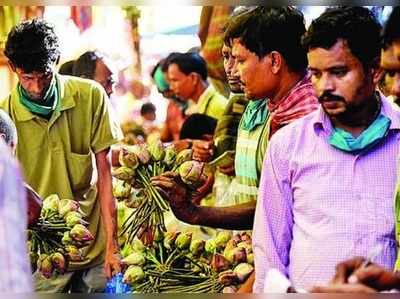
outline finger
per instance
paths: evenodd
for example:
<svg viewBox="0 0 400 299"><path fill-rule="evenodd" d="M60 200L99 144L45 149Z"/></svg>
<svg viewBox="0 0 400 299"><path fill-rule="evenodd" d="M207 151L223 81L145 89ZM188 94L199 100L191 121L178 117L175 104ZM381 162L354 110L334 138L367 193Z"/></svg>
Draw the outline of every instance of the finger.
<svg viewBox="0 0 400 299"><path fill-rule="evenodd" d="M121 266L119 262L115 262L113 269L114 267L114 274L117 274L121 272Z"/></svg>
<svg viewBox="0 0 400 299"><path fill-rule="evenodd" d="M336 272L332 280L331 281L332 284L336 284L347 283L348 278L354 270L361 266L363 262L365 259L361 257L357 257L350 259L340 263L336 266Z"/></svg>
<svg viewBox="0 0 400 299"><path fill-rule="evenodd" d="M155 180L151 182L152 185L163 189L166 191L173 188L175 185L176 184L172 181L167 181Z"/></svg>

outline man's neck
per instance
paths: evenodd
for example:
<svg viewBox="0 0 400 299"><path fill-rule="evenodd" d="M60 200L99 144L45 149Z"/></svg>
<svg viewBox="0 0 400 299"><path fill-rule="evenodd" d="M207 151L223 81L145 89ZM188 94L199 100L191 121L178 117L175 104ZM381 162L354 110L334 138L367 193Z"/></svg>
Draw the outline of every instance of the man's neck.
<svg viewBox="0 0 400 299"><path fill-rule="evenodd" d="M373 95L370 100L364 102L371 104L366 105L358 111L342 117L336 118L334 117L330 118L332 123L334 127L342 129L348 132L354 136L352 137L357 137L376 119L380 112L381 108L381 103L377 96Z"/></svg>
<svg viewBox="0 0 400 299"><path fill-rule="evenodd" d="M201 96L208 87L208 83L205 81L200 81L198 85L197 85L195 90L193 94L191 99L197 104Z"/></svg>
<svg viewBox="0 0 400 299"><path fill-rule="evenodd" d="M293 88L304 76L306 74L302 72L301 73L297 72L285 72L282 76L280 83L273 97L270 98L270 102L274 104L276 104L280 102Z"/></svg>

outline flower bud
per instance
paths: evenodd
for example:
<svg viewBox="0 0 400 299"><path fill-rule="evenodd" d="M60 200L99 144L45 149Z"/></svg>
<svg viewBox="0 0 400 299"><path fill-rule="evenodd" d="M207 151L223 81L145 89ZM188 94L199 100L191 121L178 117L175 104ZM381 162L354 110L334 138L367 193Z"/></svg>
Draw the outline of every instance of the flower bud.
<svg viewBox="0 0 400 299"><path fill-rule="evenodd" d="M251 265L247 263L241 263L235 267L234 271L237 275L240 283L242 283L250 276L254 269L255 268Z"/></svg>
<svg viewBox="0 0 400 299"><path fill-rule="evenodd" d="M37 263L37 267L38 271L42 274L42 276L46 278L50 278L52 275L53 270L53 266L51 261L51 257L49 255L45 254L41 254L38 259Z"/></svg>
<svg viewBox="0 0 400 299"><path fill-rule="evenodd" d="M217 253L213 255L211 263L211 267L214 271L219 272L221 272L229 269L230 268L230 264L228 260L227 260L220 254Z"/></svg>
<svg viewBox="0 0 400 299"><path fill-rule="evenodd" d="M128 198L131 192L131 185L128 183L124 181L120 180L116 180L113 184L113 196L119 200L122 200Z"/></svg>
<svg viewBox="0 0 400 299"><path fill-rule="evenodd" d="M122 260L123 263L129 265L134 265L141 266L145 264L146 262L145 258L143 254L139 252L133 252Z"/></svg>
<svg viewBox="0 0 400 299"><path fill-rule="evenodd" d="M70 233L71 232L68 231L64 232L61 242L63 243L61 244L68 245L72 244L73 241L70 235Z"/></svg>
<svg viewBox="0 0 400 299"><path fill-rule="evenodd" d="M72 239L80 242L84 242L93 240L94 238L90 231L84 226L80 224L77 224L71 229L70 234L70 235Z"/></svg>
<svg viewBox="0 0 400 299"><path fill-rule="evenodd" d="M62 217L68 213L69 212L78 211L79 209L79 202L69 199L61 199L59 202L58 208L58 212Z"/></svg>
<svg viewBox="0 0 400 299"><path fill-rule="evenodd" d="M132 181L135 175L135 173L134 169L124 166L120 166L122 167L114 168L113 168L111 172L112 176L120 180L128 181Z"/></svg>
<svg viewBox="0 0 400 299"><path fill-rule="evenodd" d="M151 156L148 150L145 145L133 145L135 146L131 146L130 148L133 153L135 153L139 160L141 164L147 164L150 160Z"/></svg>
<svg viewBox="0 0 400 299"><path fill-rule="evenodd" d="M146 248L142 242L142 241L138 239L134 239L131 243L132 249L136 252L143 252L147 249Z"/></svg>
<svg viewBox="0 0 400 299"><path fill-rule="evenodd" d="M180 233L178 232L166 232L164 236L163 244L165 248L170 249L172 249L172 245L173 246L175 241Z"/></svg>
<svg viewBox="0 0 400 299"><path fill-rule="evenodd" d="M58 196L59 195L53 194L51 195L50 195L43 200L42 210L41 211L41 216L45 217L49 213L53 212L54 213L58 213L58 209L60 200Z"/></svg>
<svg viewBox="0 0 400 299"><path fill-rule="evenodd" d="M180 249L183 250L189 248L191 241L192 237L192 233L182 233L176 238L175 242L175 246Z"/></svg>
<svg viewBox="0 0 400 299"><path fill-rule="evenodd" d="M189 249L191 253L195 256L201 255L204 251L205 247L205 240L195 239L191 241L190 247Z"/></svg>
<svg viewBox="0 0 400 299"><path fill-rule="evenodd" d="M69 227L73 227L77 224L86 225L89 223L82 219L83 215L81 213L74 211L70 212L69 212L64 216L65 218L66 225Z"/></svg>
<svg viewBox="0 0 400 299"><path fill-rule="evenodd" d="M226 246L228 242L231 238L231 233L226 231L221 231L223 232L219 232L215 238L216 244L216 245L218 248L222 248Z"/></svg>
<svg viewBox="0 0 400 299"><path fill-rule="evenodd" d="M65 247L67 254L68 258L72 261L82 261L83 259L81 252L76 246L72 245L68 245Z"/></svg>
<svg viewBox="0 0 400 299"><path fill-rule="evenodd" d="M141 267L132 265L126 271L123 278L124 283L131 284L137 283L142 281L145 277L145 274Z"/></svg>
<svg viewBox="0 0 400 299"><path fill-rule="evenodd" d="M247 261L247 257L246 250L243 248L236 247L228 251L226 255L224 255L225 257L231 264L236 265L240 263L245 262Z"/></svg>
<svg viewBox="0 0 400 299"><path fill-rule="evenodd" d="M206 241L205 246L205 251L210 254L211 254L215 253L217 248L215 239L210 239Z"/></svg>
<svg viewBox="0 0 400 299"><path fill-rule="evenodd" d="M170 146L166 148L165 151L164 163L169 166L171 166L173 165L175 161L177 156L177 152L173 146Z"/></svg>
<svg viewBox="0 0 400 299"><path fill-rule="evenodd" d="M204 170L205 163L200 162L196 161L192 160L194 161L187 161L180 165L178 171L183 182L188 185L193 186L200 186L204 183L207 178L205 175Z"/></svg>
<svg viewBox="0 0 400 299"><path fill-rule="evenodd" d="M51 255L51 261L54 268L56 270L61 274L64 274L66 270L66 262L64 257L60 252L56 252Z"/></svg>
<svg viewBox="0 0 400 299"><path fill-rule="evenodd" d="M132 146L125 146L121 147L119 155L119 161L122 166L124 166L128 167L132 169L136 169L139 165L139 159L135 153L132 148Z"/></svg>
<svg viewBox="0 0 400 299"><path fill-rule="evenodd" d="M190 149L186 149L179 152L176 157L175 164L176 165L178 166L182 164L187 161L190 161L192 159L192 155L193 151Z"/></svg>
<svg viewBox="0 0 400 299"><path fill-rule="evenodd" d="M222 291L222 293L237 293L238 289L234 285L230 285L225 287L224 287Z"/></svg>
<svg viewBox="0 0 400 299"><path fill-rule="evenodd" d="M237 284L239 281L236 273L235 273L231 270L227 270L220 273L219 272L218 278L218 282L223 285L226 286Z"/></svg>
<svg viewBox="0 0 400 299"><path fill-rule="evenodd" d="M165 153L163 145L161 141L159 140L158 140L154 142L150 144L149 143L148 150L150 152L152 160L155 161L160 161L164 159L165 155Z"/></svg>

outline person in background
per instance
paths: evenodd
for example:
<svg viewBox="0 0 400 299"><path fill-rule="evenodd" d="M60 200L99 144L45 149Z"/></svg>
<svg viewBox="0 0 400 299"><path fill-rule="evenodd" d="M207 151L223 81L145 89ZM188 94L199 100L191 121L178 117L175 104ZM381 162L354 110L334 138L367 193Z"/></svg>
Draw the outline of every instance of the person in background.
<svg viewBox="0 0 400 299"><path fill-rule="evenodd" d="M76 60L71 60L62 64L59 69L58 73L62 75L68 75L72 76L73 74L73 69L75 61Z"/></svg>
<svg viewBox="0 0 400 299"><path fill-rule="evenodd" d="M379 62L381 49L381 26L370 10L362 7L340 7L328 9L312 22L303 39L304 48L308 51L309 69L312 75L312 82L321 105L318 110L280 130L272 138L267 151L263 166L253 231L253 245L255 257L256 277L254 292L259 293L266 291L265 279L269 270L274 268L288 277L294 287L305 288L328 283L333 274L337 263L353 256L367 256L372 247L379 246L383 249L376 257L376 262L388 268L393 268L396 259L395 220L393 216L399 147L400 113L376 88L381 75Z"/></svg>
<svg viewBox="0 0 400 299"><path fill-rule="evenodd" d="M0 105L10 116L16 126L19 140L16 149L16 156L20 162L26 182L30 185L44 198L55 193L61 198L69 198L79 201L89 223L89 229L95 238L86 249L82 261L69 263L67 273L45 280L37 271L34 275L35 289L42 292L95 291L102 291L108 278L121 270L116 235L116 204L112 194L112 184L110 165L108 155L110 146L119 141L121 135L119 126L109 113L107 95L102 87L96 81L69 76L58 75L55 70L60 56L59 37L55 34L54 27L44 20L35 19L19 23L9 32L5 46L5 54L12 70L18 78L18 85ZM93 161L95 161L97 182L94 178Z"/></svg>
<svg viewBox="0 0 400 299"><path fill-rule="evenodd" d="M227 104L227 99L217 92L212 85L207 82L207 67L203 58L195 53L179 53L172 56L168 61L168 67L167 76L171 89L175 95L186 101L192 100L193 104L189 106L185 113L188 114L199 113L208 115L217 119L220 119Z"/></svg>
<svg viewBox="0 0 400 299"><path fill-rule="evenodd" d="M73 68L73 75L78 77L90 79L94 80L99 83L104 88L109 98L114 90L114 86L115 82L114 75L111 65L110 61L103 55L96 51L87 51L80 56L74 63Z"/></svg>

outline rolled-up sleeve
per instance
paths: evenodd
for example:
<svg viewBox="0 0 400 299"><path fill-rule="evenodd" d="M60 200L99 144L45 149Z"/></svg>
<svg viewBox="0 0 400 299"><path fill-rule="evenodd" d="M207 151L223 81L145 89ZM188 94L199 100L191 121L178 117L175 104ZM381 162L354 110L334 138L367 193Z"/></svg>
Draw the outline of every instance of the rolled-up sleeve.
<svg viewBox="0 0 400 299"><path fill-rule="evenodd" d="M253 289L254 293L263 293L265 277L269 269L275 268L284 274L288 276L289 254L292 237L293 218L292 211L292 191L290 185L289 171L288 167L289 163L289 159L279 147L279 140L283 140L283 138L276 139L272 138L264 159L261 177L257 204L253 232L253 243L255 262L255 267L256 277Z"/></svg>

